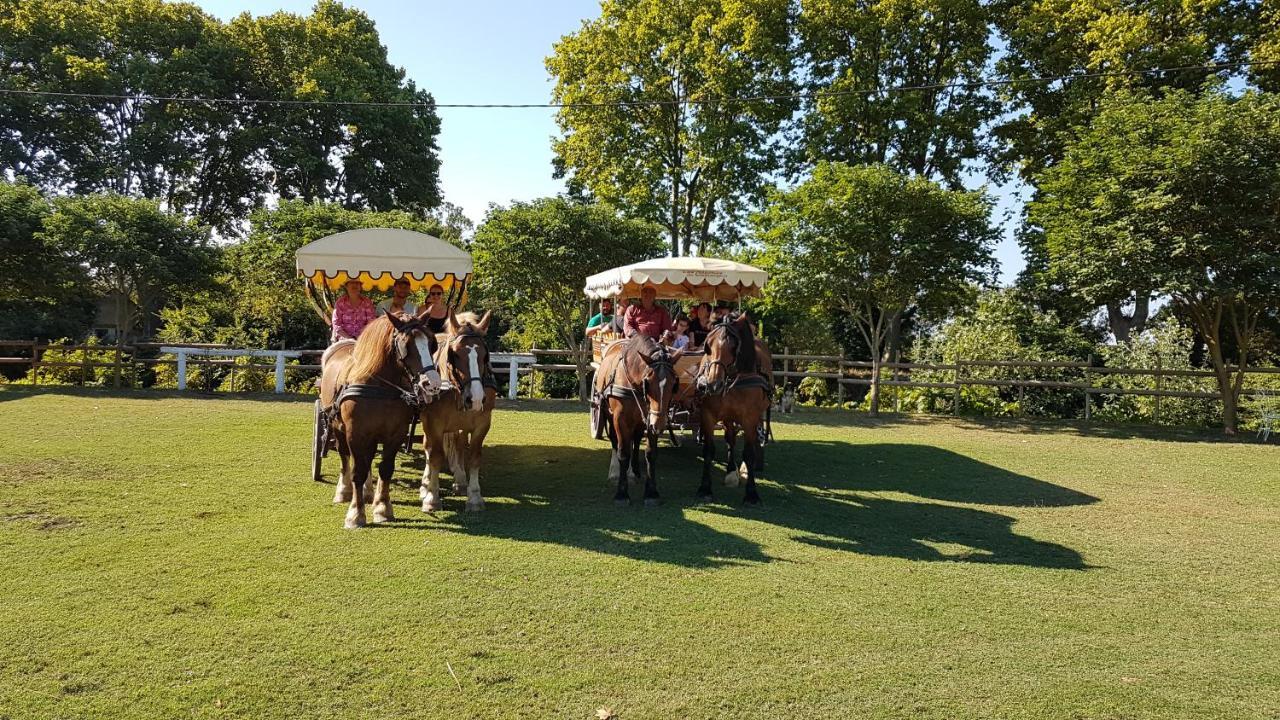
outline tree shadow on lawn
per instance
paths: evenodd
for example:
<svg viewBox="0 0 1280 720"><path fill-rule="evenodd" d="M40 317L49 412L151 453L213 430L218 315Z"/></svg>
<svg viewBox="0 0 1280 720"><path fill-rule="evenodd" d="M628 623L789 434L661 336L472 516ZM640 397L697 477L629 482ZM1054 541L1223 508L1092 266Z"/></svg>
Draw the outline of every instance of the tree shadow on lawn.
<svg viewBox="0 0 1280 720"><path fill-rule="evenodd" d="M902 413L885 413L873 418L863 412L823 408L802 408L791 414L777 414L772 418L775 426L797 425L836 428L850 427L872 429L891 427L912 427L927 428L933 424L956 428L968 428L1013 434L1055 434L1112 439L1141 439L1178 442L1241 442L1249 439L1242 434L1233 439L1212 428L1154 425L1135 423L1105 423L1059 418L1035 417L1030 418L929 415Z"/></svg>
<svg viewBox="0 0 1280 720"><path fill-rule="evenodd" d="M1084 569L1088 567L1077 550L1015 533L1013 516L978 509L881 497L880 492L894 492L953 503L1046 508L1086 505L1098 502L1093 496L999 468L944 449L921 444L857 444L823 441L785 441L768 446L765 477L782 485L777 493L762 486L763 508L752 512L755 519L799 531L794 540L820 547L916 560L979 562L1063 569ZM717 495L741 498L741 489L715 487Z"/></svg>
<svg viewBox="0 0 1280 720"><path fill-rule="evenodd" d="M878 497L877 491L893 491L950 502L1030 507L1061 507L1098 502L1091 496L995 467L931 446L788 441L770 446L760 507L741 506L742 488L723 488L721 462L714 473L717 503L699 503L694 496L702 466L693 449L661 449L658 462L659 488L666 504L656 509L639 506L640 488L631 486L632 506L615 507L612 486L605 479L609 461L608 448L499 445L485 448L485 495L492 500L481 516L447 512L435 518L416 518L398 523L471 535L556 544L644 561L703 568L776 561L755 541L699 523L693 509L796 530L795 541L835 550L916 560L1009 564L1046 568L1085 569L1081 554L1067 547L1014 533L1012 517L979 509ZM460 509L462 498L446 498L446 510ZM407 508L400 516L409 519L415 511Z"/></svg>

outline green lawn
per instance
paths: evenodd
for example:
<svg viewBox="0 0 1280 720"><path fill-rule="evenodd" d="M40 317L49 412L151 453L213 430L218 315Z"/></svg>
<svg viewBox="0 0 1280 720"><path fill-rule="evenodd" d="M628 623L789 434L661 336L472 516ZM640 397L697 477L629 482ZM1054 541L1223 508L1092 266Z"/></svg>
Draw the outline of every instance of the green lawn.
<svg viewBox="0 0 1280 720"><path fill-rule="evenodd" d="M1067 425L888 419L878 422L845 413L807 411L778 422L757 509L741 505L741 489L717 488L717 504L694 503L700 465L691 449L663 448L659 462L662 508L616 508L607 482L607 444L588 440L581 405L526 401L500 407L485 455L486 513L466 516L454 496L435 518L421 514L414 488L396 487L398 522L353 532L341 530L343 510L330 504L333 488L308 481L311 400L190 398L173 394L0 391L0 559L0 718L592 718L604 707L624 718L1280 718L1280 446L1217 442L1214 436ZM418 470L406 457L397 478L416 484Z"/></svg>

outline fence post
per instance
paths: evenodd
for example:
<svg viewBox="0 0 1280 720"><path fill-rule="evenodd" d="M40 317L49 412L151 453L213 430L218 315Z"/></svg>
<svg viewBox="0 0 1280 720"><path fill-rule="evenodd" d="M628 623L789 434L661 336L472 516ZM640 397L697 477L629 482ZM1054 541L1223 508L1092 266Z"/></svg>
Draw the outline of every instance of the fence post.
<svg viewBox="0 0 1280 720"><path fill-rule="evenodd" d="M1091 396L1092 398L1091 385L1089 375L1089 370L1092 365L1092 353L1089 354L1086 367L1082 371L1085 398L1084 413L1084 419L1087 423L1091 418L1092 404Z"/></svg>
<svg viewBox="0 0 1280 720"><path fill-rule="evenodd" d="M118 335L114 355L114 363L113 384L114 388L119 389L121 385L122 343L122 338Z"/></svg>
<svg viewBox="0 0 1280 720"><path fill-rule="evenodd" d="M508 399L513 400L517 399L517 393L518 371L519 364L514 356L508 360L508 380L509 384L508 391Z"/></svg>
<svg viewBox="0 0 1280 720"><path fill-rule="evenodd" d="M285 389L285 357L282 351L276 351L275 370L276 374L275 393L282 394Z"/></svg>
<svg viewBox="0 0 1280 720"><path fill-rule="evenodd" d="M843 349L841 349L837 363L837 396L839 408L843 408L845 400L844 373L844 365L845 359Z"/></svg>
<svg viewBox="0 0 1280 720"><path fill-rule="evenodd" d="M178 353L177 364L177 390L186 390L187 383L186 380L186 352L180 349Z"/></svg>
<svg viewBox="0 0 1280 720"><path fill-rule="evenodd" d="M36 386L40 384L40 380L39 363L40 359L39 355L38 338L33 338L31 345L31 349L33 382Z"/></svg>
<svg viewBox="0 0 1280 720"><path fill-rule="evenodd" d="M82 352L82 359L81 363L82 375L82 388L88 385L89 366L89 352L88 345L86 344L81 346Z"/></svg>
<svg viewBox="0 0 1280 720"><path fill-rule="evenodd" d="M1160 353L1157 351L1156 360L1155 389L1157 393L1162 392L1163 383L1162 380L1162 361ZM1162 396L1158 394L1155 396L1154 411L1154 423L1158 425L1160 420L1162 401Z"/></svg>
<svg viewBox="0 0 1280 720"><path fill-rule="evenodd" d="M955 361L954 379L955 385L953 392L953 416L959 416L960 405L961 401L961 390L963 375L963 362L958 355Z"/></svg>

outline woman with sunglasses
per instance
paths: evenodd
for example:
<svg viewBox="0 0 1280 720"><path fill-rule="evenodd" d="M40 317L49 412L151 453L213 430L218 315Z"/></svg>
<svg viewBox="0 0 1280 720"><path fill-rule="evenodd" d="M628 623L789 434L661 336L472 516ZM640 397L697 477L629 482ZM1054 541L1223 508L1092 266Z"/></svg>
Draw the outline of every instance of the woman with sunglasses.
<svg viewBox="0 0 1280 720"><path fill-rule="evenodd" d="M428 317L428 327L430 331L437 334L445 332L449 313L449 309L444 300L442 285L436 284L429 288L426 301L418 310L419 317Z"/></svg>

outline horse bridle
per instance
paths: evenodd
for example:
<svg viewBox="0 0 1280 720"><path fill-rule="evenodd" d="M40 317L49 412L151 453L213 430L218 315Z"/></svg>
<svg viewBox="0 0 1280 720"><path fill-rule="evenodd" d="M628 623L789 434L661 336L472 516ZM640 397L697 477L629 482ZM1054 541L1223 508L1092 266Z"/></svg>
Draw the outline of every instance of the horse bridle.
<svg viewBox="0 0 1280 720"><path fill-rule="evenodd" d="M465 338L480 339L483 347L485 335L475 330L461 332L449 338L446 344L446 350L448 357L448 368L449 380L458 391L459 405L465 405L465 393L469 392L470 384L474 381L479 381L483 387L485 376L491 372L487 346L483 367L478 367L481 377L473 378L470 374L462 375L459 380L458 358L459 342Z"/></svg>
<svg viewBox="0 0 1280 720"><path fill-rule="evenodd" d="M738 371L736 360L742 340L738 331L731 323L722 322L709 331L704 341L704 347L709 347L711 339L717 332L723 331L733 342L733 350L732 354L735 360L730 362L714 359L708 354L699 368L695 382L701 381L705 376L707 369L713 366L720 366L724 372L724 388L717 394L723 394L733 387L738 379ZM709 384L702 383L701 387L705 393Z"/></svg>
<svg viewBox="0 0 1280 720"><path fill-rule="evenodd" d="M424 405L430 402L431 398L430 394L424 390L421 382L414 382L413 374L407 366L409 346L414 344L414 332L421 332L428 340L428 348L431 340L424 328L424 324L416 318L399 328L393 327L392 345L395 349L396 362L403 375L412 384L412 390L380 377L374 377L378 380L400 392L402 399L411 406ZM423 366L418 375L419 380L429 372L437 369L434 362L433 353L427 352L425 357L419 358Z"/></svg>
<svg viewBox="0 0 1280 720"><path fill-rule="evenodd" d="M651 382L657 379L659 370L665 368L671 375L673 395L679 388L679 377L675 370L674 363L670 355L663 347L659 345L657 351L646 359L647 370L640 382L641 393L630 393L643 419L648 415L642 403L641 396L648 396ZM645 426L648 430L648 422Z"/></svg>

